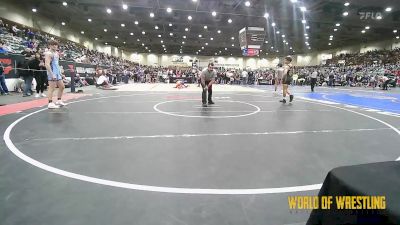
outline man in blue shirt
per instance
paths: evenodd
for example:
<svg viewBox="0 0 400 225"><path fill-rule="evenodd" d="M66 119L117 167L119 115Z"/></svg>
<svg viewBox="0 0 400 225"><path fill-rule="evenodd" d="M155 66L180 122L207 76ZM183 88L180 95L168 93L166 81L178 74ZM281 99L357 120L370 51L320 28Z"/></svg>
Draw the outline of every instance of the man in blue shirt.
<svg viewBox="0 0 400 225"><path fill-rule="evenodd" d="M2 63L0 61L0 91L1 95L8 95L9 93L8 89L5 82L4 68Z"/></svg>
<svg viewBox="0 0 400 225"><path fill-rule="evenodd" d="M8 52L8 51L4 46L5 42L4 44L4 41L0 40L0 54L3 53L3 54Z"/></svg>

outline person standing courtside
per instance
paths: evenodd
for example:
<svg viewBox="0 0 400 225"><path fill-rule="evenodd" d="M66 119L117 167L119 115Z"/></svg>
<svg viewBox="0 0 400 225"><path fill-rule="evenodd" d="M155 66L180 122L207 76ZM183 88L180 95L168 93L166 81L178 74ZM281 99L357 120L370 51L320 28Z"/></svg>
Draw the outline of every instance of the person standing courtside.
<svg viewBox="0 0 400 225"><path fill-rule="evenodd" d="M48 44L50 50L45 53L45 67L46 67L49 84L48 97L48 108L51 109L55 109L66 105L61 99L63 94L64 86L63 80L62 79L61 72L59 64L59 56L57 51L58 49L58 42L54 40L50 40ZM57 102L54 104L52 100L54 89L55 91L56 85L59 88L57 98Z"/></svg>
<svg viewBox="0 0 400 225"><path fill-rule="evenodd" d="M283 65L280 63L279 62L278 67L275 73L275 79L274 83L275 89L275 93L277 92L278 86L280 86L281 85L284 71Z"/></svg>
<svg viewBox="0 0 400 225"><path fill-rule="evenodd" d="M317 81L317 78L318 74L317 70L314 70L311 74L310 76L311 80L311 91L314 92L314 88Z"/></svg>
<svg viewBox="0 0 400 225"><path fill-rule="evenodd" d="M289 92L289 86L292 82L293 78L292 77L292 66L291 61L292 63L292 59L290 56L286 56L284 62L284 73L282 82L283 92L283 99L279 102L286 103L286 95L289 95L289 101L292 102L294 98L294 95Z"/></svg>
<svg viewBox="0 0 400 225"><path fill-rule="evenodd" d="M202 70L200 77L200 82L203 89L202 95L202 99L203 107L207 107L207 101L208 99L208 104L211 105L215 103L212 100L212 84L214 84L215 83L216 73L214 69L213 70L214 65L213 63L209 63L208 66L209 67ZM208 93L208 98L207 95L207 91Z"/></svg>

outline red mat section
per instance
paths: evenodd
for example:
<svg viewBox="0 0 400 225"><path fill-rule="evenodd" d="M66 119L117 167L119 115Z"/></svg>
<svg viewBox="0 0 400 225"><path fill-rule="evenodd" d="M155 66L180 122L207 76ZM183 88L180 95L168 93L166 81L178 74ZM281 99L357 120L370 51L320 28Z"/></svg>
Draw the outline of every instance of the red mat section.
<svg viewBox="0 0 400 225"><path fill-rule="evenodd" d="M0 116L11 114L30 109L44 106L48 104L48 99L46 98L41 98L43 99L39 99L25 102L10 104L4 106L0 106ZM80 97L91 96L88 94L65 94L63 97L63 101L67 101L73 99L82 98Z"/></svg>

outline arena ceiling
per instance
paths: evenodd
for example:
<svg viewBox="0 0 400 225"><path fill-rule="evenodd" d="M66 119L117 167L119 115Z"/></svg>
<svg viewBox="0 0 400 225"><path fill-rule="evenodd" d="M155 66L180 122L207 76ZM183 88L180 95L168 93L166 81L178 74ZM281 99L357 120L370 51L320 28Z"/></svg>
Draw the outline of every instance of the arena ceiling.
<svg viewBox="0 0 400 225"><path fill-rule="evenodd" d="M242 52L239 47L238 34L239 30L247 26L263 27L266 31L266 39L262 48L261 57L302 53L318 50L326 50L359 43L390 39L396 39L400 32L400 0L394 0L250 0L250 6L246 5L247 0L119 0L65 0L66 4L58 0L25 0L12 2L28 8L36 8L37 12L33 16L38 14L53 19L56 26L69 28L79 32L83 31L85 36L94 40L134 52L171 53L195 54L204 55L230 55L239 56ZM368 19L360 19L364 11ZM107 9L111 9L111 13L107 13ZM301 7L306 7L304 13ZM154 17L149 16L154 12ZM65 26L60 25L65 21ZM399 30L398 34L393 32ZM268 18L265 17L268 12ZM380 14L381 18L377 19Z"/></svg>

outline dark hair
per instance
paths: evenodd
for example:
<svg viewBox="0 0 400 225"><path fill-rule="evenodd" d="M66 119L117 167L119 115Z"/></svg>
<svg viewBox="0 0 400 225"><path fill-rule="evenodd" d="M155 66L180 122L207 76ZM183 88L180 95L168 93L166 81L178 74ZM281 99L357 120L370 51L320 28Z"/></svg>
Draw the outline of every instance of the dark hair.
<svg viewBox="0 0 400 225"><path fill-rule="evenodd" d="M276 66L280 67L283 67L282 63L280 63Z"/></svg>
<svg viewBox="0 0 400 225"><path fill-rule="evenodd" d="M208 68L209 66L213 66L214 68L214 64L215 63L211 62L208 64Z"/></svg>
<svg viewBox="0 0 400 225"><path fill-rule="evenodd" d="M286 60L290 62L292 62L292 57L291 56L287 56L286 58L285 56L285 60Z"/></svg>
<svg viewBox="0 0 400 225"><path fill-rule="evenodd" d="M58 47L59 43L55 40L49 40L48 43L49 46L53 46L57 45Z"/></svg>
<svg viewBox="0 0 400 225"><path fill-rule="evenodd" d="M6 43L2 40L0 40L0 44L4 44Z"/></svg>

